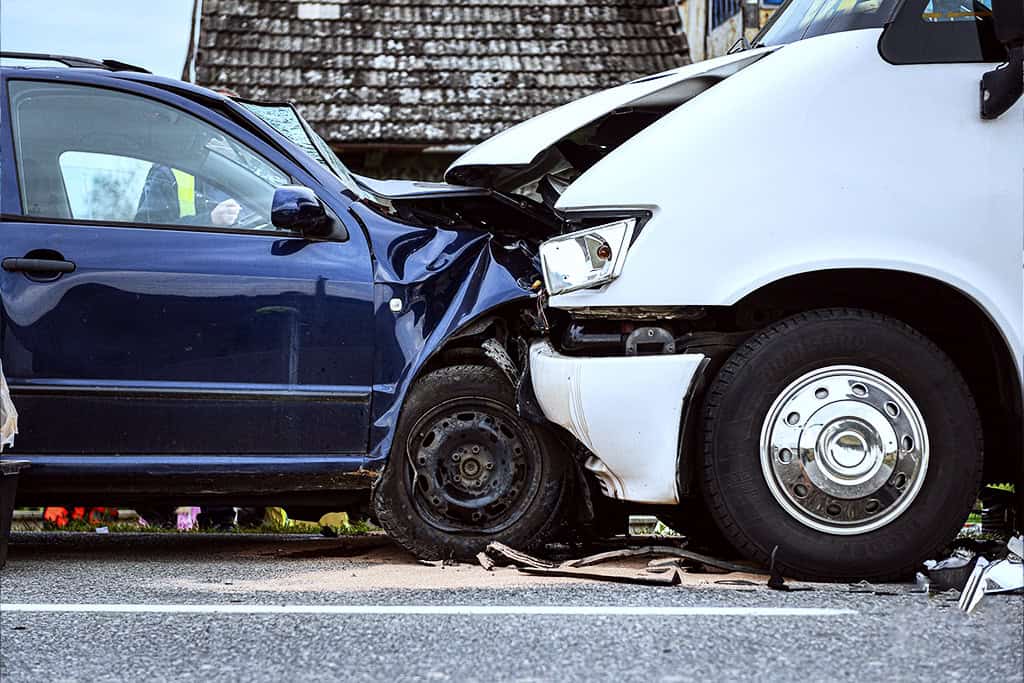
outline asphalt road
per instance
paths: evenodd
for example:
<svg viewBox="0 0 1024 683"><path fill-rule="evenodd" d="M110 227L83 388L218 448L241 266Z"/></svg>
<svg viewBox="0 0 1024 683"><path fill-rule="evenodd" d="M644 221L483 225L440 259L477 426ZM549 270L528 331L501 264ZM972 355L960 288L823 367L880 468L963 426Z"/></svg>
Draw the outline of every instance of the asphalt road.
<svg viewBox="0 0 1024 683"><path fill-rule="evenodd" d="M974 615L963 615L947 595L927 597L898 584L880 588L891 595L855 593L846 585L817 585L807 592L780 593L757 586L726 586L714 583L729 576L704 576L685 586L651 587L526 577L509 570L498 574L473 567L423 567L378 538L324 542L313 538L186 535L98 536L82 534L21 534L15 538L8 567L0 572L0 674L3 682L60 680L408 680L443 681L652 680L673 681L1020 680L1024 679L1024 597L988 596ZM114 613L97 613L98 605L118 605Z"/></svg>

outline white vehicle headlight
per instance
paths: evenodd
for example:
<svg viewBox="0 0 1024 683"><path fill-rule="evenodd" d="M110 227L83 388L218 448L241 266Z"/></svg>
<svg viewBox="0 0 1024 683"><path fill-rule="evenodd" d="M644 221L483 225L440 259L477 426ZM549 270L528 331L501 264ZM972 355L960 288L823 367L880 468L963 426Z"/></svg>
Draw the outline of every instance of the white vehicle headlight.
<svg viewBox="0 0 1024 683"><path fill-rule="evenodd" d="M600 285L615 279L621 272L637 222L635 217L571 233L548 240L541 244L539 249L546 288L552 295Z"/></svg>

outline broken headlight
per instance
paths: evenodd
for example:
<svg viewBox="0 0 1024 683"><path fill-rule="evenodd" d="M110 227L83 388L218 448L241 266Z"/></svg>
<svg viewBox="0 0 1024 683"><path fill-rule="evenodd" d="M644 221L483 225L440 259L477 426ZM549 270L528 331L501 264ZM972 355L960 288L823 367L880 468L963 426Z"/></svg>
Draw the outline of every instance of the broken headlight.
<svg viewBox="0 0 1024 683"><path fill-rule="evenodd" d="M551 239L541 244L539 249L545 283L548 292L552 295L598 286L614 280L621 272L637 223L637 218L628 218L620 221L578 231Z"/></svg>

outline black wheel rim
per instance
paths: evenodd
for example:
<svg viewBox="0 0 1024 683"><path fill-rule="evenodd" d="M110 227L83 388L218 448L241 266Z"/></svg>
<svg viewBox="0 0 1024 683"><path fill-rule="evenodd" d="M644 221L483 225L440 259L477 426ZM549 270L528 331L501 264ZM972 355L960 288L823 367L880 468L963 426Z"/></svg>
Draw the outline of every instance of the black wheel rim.
<svg viewBox="0 0 1024 683"><path fill-rule="evenodd" d="M406 483L416 510L429 525L446 532L488 534L499 532L519 520L539 489L540 477L539 446L534 435L506 405L482 397L449 400L430 410L417 421L407 440Z"/></svg>

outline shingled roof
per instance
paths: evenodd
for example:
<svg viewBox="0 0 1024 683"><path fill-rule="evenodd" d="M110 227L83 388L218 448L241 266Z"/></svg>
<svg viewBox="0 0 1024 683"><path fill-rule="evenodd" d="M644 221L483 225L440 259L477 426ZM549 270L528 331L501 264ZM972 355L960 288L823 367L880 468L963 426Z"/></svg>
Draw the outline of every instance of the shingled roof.
<svg viewBox="0 0 1024 683"><path fill-rule="evenodd" d="M196 61L198 83L229 88L250 99L291 100L333 145L372 144L457 145L481 141L514 123L597 90L689 62L688 49L673 0L323 0L316 2L287 0L204 0Z"/></svg>

